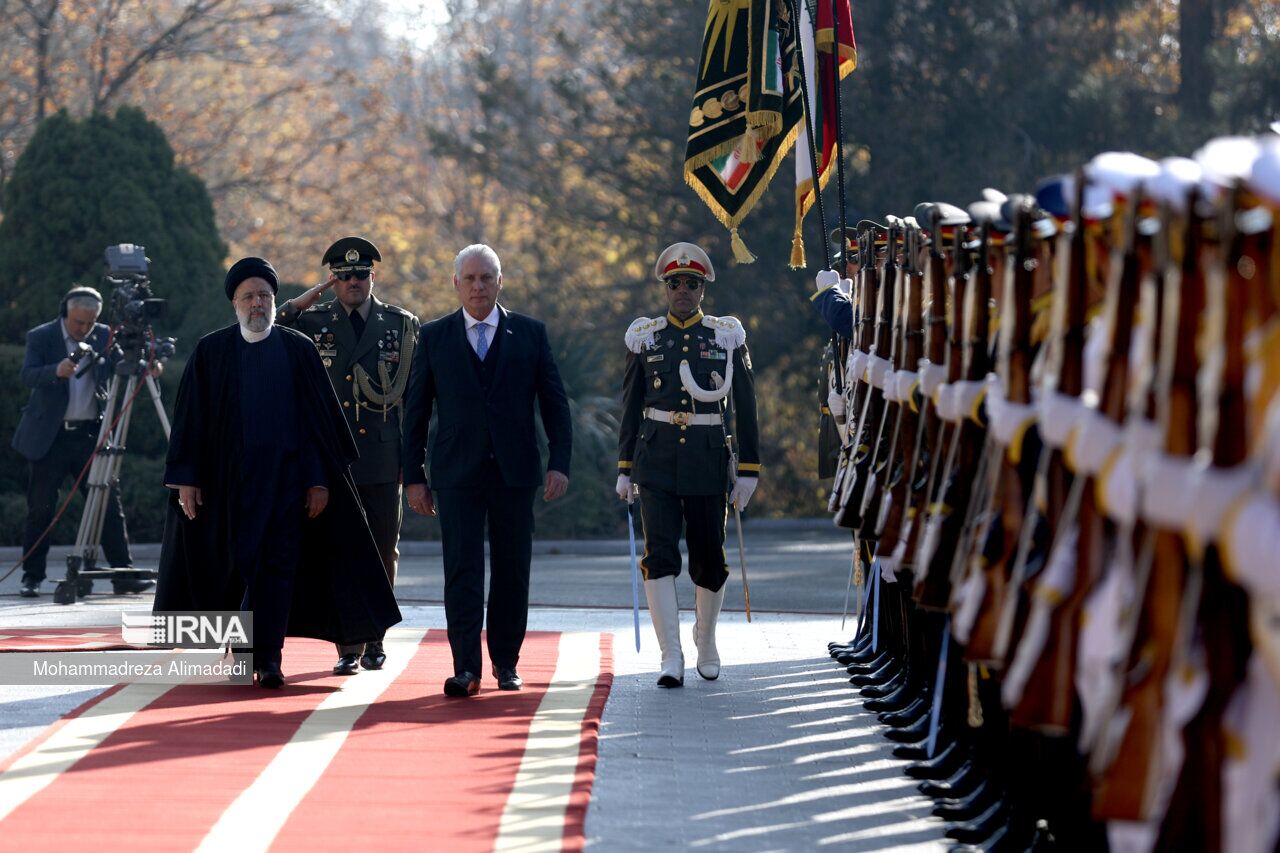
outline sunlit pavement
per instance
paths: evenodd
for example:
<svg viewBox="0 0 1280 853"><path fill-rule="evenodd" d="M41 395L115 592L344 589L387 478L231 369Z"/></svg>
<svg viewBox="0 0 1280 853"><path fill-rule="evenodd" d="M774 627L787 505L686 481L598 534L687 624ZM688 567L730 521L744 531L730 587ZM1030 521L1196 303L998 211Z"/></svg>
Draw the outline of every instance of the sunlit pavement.
<svg viewBox="0 0 1280 853"><path fill-rule="evenodd" d="M919 794L879 733L880 727L825 650L826 641L841 637L839 610L847 577L847 540L834 530L756 538L758 570L752 576L753 622L740 612L725 612L720 624L721 677L707 682L696 675L691 610L681 613L687 672L683 689L656 688L657 644L645 610L641 610L641 651L635 651L628 558L608 552L613 543L591 544L598 553L541 553L535 560L532 598L553 600L573 596L588 606L535 606L530 611L529 630L613 632L614 677L601 725L598 766L585 826L587 845L601 850L650 849L764 850L942 850L944 823L928 816L931 802ZM0 687L0 761L61 716L100 691L94 688ZM76 605L60 608L47 595L33 602L0 593L0 628L26 626L117 625L119 610L149 608L150 597L95 595ZM438 556L424 554L405 558L401 576L419 576L420 595L401 599L428 598L438 589ZM404 602L405 628L443 628L442 606ZM726 607L743 607L734 559ZM796 605L822 603L831 614L802 613ZM692 608L692 589L683 577L679 589L684 606Z"/></svg>

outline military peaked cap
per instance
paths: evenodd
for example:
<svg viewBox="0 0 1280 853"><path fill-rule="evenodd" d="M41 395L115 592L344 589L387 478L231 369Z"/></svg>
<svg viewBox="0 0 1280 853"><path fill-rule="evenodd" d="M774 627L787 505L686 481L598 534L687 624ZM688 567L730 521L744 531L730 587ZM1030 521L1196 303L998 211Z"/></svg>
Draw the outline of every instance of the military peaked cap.
<svg viewBox="0 0 1280 853"><path fill-rule="evenodd" d="M372 270L374 262L383 260L378 250L369 240L355 236L350 236L339 239L326 250L321 262L329 267L335 273Z"/></svg>
<svg viewBox="0 0 1280 853"><path fill-rule="evenodd" d="M688 274L695 275L711 282L715 280L714 268L707 254L697 245L686 242L677 242L666 248L658 257L654 270L655 277L661 281L678 274Z"/></svg>

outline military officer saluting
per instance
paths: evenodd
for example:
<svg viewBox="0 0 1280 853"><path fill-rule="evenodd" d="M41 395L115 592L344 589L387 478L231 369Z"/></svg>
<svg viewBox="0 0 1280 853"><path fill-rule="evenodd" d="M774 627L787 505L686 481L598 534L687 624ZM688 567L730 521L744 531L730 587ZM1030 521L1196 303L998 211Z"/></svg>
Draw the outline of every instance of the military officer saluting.
<svg viewBox="0 0 1280 853"><path fill-rule="evenodd" d="M664 284L668 310L664 317L635 319L625 334L627 349L617 495L630 503L638 486L646 553L641 563L648 605L663 657L658 686L682 687L684 670L675 580L681 569L680 536L683 527L689 556L689 573L695 585L697 670L704 679L718 678L720 661L715 642L715 629L729 573L724 548L728 501L744 509L756 486L760 469L756 401L744 327L736 318L704 315L701 309L706 284L715 280L714 268L705 252L696 245L680 242L660 253L654 275ZM737 448L736 473L731 459L730 436Z"/></svg>
<svg viewBox="0 0 1280 853"><path fill-rule="evenodd" d="M326 250L321 261L330 269L329 279L280 306L276 322L306 334L315 344L344 411L360 454L351 472L389 580L394 584L398 555L398 540L402 517L402 404L420 326L416 316L403 308L381 302L374 295L374 263L382 260L378 249L367 239L352 236L339 239ZM385 661L382 641L340 647L334 674L355 674L359 668L380 669ZM321 295L332 287L336 299L318 304Z"/></svg>

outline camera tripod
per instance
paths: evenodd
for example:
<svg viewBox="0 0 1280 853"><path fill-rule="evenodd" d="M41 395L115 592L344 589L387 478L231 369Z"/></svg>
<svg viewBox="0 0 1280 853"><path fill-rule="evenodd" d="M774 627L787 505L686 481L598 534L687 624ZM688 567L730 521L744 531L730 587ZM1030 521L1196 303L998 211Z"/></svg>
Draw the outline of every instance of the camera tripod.
<svg viewBox="0 0 1280 853"><path fill-rule="evenodd" d="M117 485L126 447L125 443L133 412L132 406L140 381L145 385L154 404L166 438L170 436L170 424L164 408L157 379L149 374L146 360L130 362L122 360L116 363L116 369L109 383L100 432L87 476L85 504L74 547L67 558L67 571L65 579L57 583L53 596L54 603L71 604L77 600L81 579L106 578L125 572L137 576L152 572L131 567L98 567L98 555L101 544L102 530L111 489ZM121 394L121 379L125 379Z"/></svg>

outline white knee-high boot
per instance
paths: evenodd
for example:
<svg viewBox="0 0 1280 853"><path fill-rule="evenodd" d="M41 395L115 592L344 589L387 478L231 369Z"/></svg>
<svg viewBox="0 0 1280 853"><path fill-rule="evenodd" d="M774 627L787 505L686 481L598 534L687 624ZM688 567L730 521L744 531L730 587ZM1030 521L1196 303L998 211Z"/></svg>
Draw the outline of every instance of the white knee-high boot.
<svg viewBox="0 0 1280 853"><path fill-rule="evenodd" d="M720 661L715 640L716 625L725 594L725 585L715 592L700 586L695 586L695 603L696 617L693 636L698 651L697 670L700 676L707 680L714 680L719 677Z"/></svg>
<svg viewBox="0 0 1280 853"><path fill-rule="evenodd" d="M674 575L645 581L645 590L650 613L661 651L661 669L657 684L661 687L679 687L683 686L684 662L680 637L679 614Z"/></svg>

